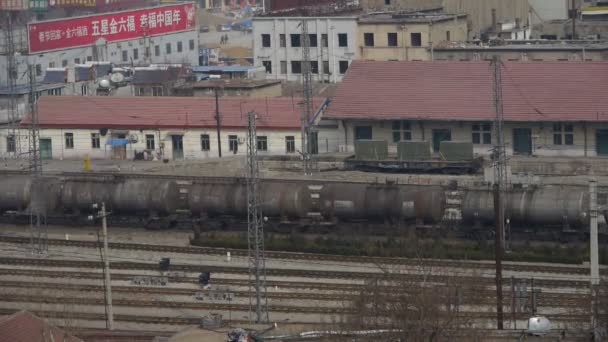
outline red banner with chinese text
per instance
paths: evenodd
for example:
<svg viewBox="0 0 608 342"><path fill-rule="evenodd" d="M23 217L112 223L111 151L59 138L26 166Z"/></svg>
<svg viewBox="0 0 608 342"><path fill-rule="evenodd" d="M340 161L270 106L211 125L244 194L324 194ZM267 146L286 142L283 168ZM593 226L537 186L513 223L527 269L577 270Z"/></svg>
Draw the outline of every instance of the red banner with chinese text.
<svg viewBox="0 0 608 342"><path fill-rule="evenodd" d="M196 10L193 3L179 5L163 6L138 10L109 13L98 15L51 21L28 23L28 36L30 53L36 53L91 45L101 39L111 42L142 38L146 36L153 36L176 32L192 30L196 28Z"/></svg>

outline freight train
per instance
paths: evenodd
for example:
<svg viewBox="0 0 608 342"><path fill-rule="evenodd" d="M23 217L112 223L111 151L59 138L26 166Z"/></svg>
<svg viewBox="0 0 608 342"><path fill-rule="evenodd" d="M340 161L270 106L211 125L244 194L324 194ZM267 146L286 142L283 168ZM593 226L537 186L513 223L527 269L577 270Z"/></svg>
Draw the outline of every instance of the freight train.
<svg viewBox="0 0 608 342"><path fill-rule="evenodd" d="M94 177L82 176L60 176L44 177L34 181L29 176L7 175L0 180L0 211L5 214L24 215L34 210L44 212L48 217L64 218L81 224L95 203L105 202L115 220L135 218L154 227L152 221L167 227L177 222L198 222L202 226L220 225L231 229L247 220L247 187L244 179L232 178L188 180L107 176ZM492 189L462 189L438 186L278 180L263 180L260 185L259 203L270 227L333 227L339 225L390 227L451 227L463 231L492 229L494 217ZM571 186L544 186L544 187L510 190L505 196L505 214L512 228L541 228L556 231L571 231L584 232L588 222L589 195L586 188Z"/></svg>

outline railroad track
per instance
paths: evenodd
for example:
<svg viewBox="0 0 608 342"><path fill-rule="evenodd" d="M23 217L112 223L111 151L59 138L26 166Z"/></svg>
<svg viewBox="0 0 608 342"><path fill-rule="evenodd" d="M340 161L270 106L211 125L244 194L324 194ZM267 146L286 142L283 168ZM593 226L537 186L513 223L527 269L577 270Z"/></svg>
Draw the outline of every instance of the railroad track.
<svg viewBox="0 0 608 342"><path fill-rule="evenodd" d="M462 268L484 270L493 270L495 266L491 263L469 261L437 260L426 259L422 261L415 259L399 258L347 256L320 254L266 251L265 256L270 259L297 260L317 261L346 262L360 264L396 265L413 266ZM249 253L245 250L207 247L189 247L112 242L108 244L111 249L152 251L156 252L211 255L225 255L228 251L234 256L247 257ZM525 264L515 264L503 263L503 271L564 274L589 275L589 269L575 266L557 266ZM93 248L99 248L98 242L94 241L48 239L48 245ZM0 235L0 242L23 244L30 243L29 237L20 237Z"/></svg>
<svg viewBox="0 0 608 342"><path fill-rule="evenodd" d="M232 293L236 297L249 298L249 292L243 291L221 290L221 291L158 287L128 286L112 286L112 292L118 293L191 296L194 297L198 292L211 294L216 293L222 294L228 292ZM99 285L54 283L15 281L0 281L0 288L59 290L64 291L87 292L100 292L104 291L104 287ZM538 307L557 307L580 308L585 306L590 300L588 295L559 294L551 293L544 293L538 296L537 303ZM272 299L327 301L351 301L359 295L355 293L343 294L330 294L286 292L267 292L267 298ZM488 290L486 291L480 291L474 299L474 303L464 301L459 304L463 305L469 304L474 305L490 305L495 304L495 293ZM511 303L511 297L507 294L504 298L504 305L508 307Z"/></svg>
<svg viewBox="0 0 608 342"><path fill-rule="evenodd" d="M354 279L369 280L387 278L411 281L419 281L424 280L438 282L444 282L450 279L461 279L489 285L494 283L493 278L485 277L454 277L437 275L389 274L360 272L346 271L330 271L283 269L266 269L266 276L335 279ZM14 258L6 257L0 257L0 264L9 265L20 265L46 267L98 268L103 267L101 262L93 261L50 259ZM229 274L248 274L248 268L231 266L204 266L171 264L171 271L193 272L191 273L207 272ZM588 287L588 282L584 281L549 279L538 279L534 281L538 287ZM159 271L159 265L155 263L129 262L112 262L111 269L130 270L138 270Z"/></svg>

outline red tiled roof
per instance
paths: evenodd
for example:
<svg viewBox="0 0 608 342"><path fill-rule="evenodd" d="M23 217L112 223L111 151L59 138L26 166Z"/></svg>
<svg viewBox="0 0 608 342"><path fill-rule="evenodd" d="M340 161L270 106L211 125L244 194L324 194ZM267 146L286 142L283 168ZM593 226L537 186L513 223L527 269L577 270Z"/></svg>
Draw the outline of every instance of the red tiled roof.
<svg viewBox="0 0 608 342"><path fill-rule="evenodd" d="M60 329L49 324L44 320L26 311L21 311L12 315L0 317L0 342L43 342L52 341L75 342L83 342L82 340L67 334Z"/></svg>
<svg viewBox="0 0 608 342"><path fill-rule="evenodd" d="M492 120L495 116L493 97L493 68L489 62L387 62L355 61L350 67L344 80L339 86L325 117L339 119L359 119L462 120ZM504 63L502 68L504 115L506 121L608 121L608 62L532 62L528 63Z"/></svg>
<svg viewBox="0 0 608 342"><path fill-rule="evenodd" d="M211 97L114 97L99 96L95 97L77 96L42 96L39 101L38 110L40 128L130 128L135 129L158 128L210 128L216 126L215 113L215 99ZM223 128L247 128L247 113L252 110L258 113L257 127L268 129L300 129L301 98L220 98L220 114ZM324 99L315 99L316 108L320 107ZM22 125L29 125L32 120L28 117L22 121Z"/></svg>

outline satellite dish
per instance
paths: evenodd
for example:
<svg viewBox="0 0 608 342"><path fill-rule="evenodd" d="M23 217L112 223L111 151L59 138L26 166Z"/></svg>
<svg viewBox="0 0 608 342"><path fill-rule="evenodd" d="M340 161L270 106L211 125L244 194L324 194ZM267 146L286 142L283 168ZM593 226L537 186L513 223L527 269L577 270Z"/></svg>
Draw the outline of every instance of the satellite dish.
<svg viewBox="0 0 608 342"><path fill-rule="evenodd" d="M545 335L550 332L551 328L551 322L546 317L542 316L535 316L528 319L528 334L536 336L541 336Z"/></svg>
<svg viewBox="0 0 608 342"><path fill-rule="evenodd" d="M111 82L114 83L120 83L124 81L124 75L120 73L113 73L110 78Z"/></svg>
<svg viewBox="0 0 608 342"><path fill-rule="evenodd" d="M104 79L99 82L99 87L104 88L110 88L111 84L109 80L105 79Z"/></svg>

